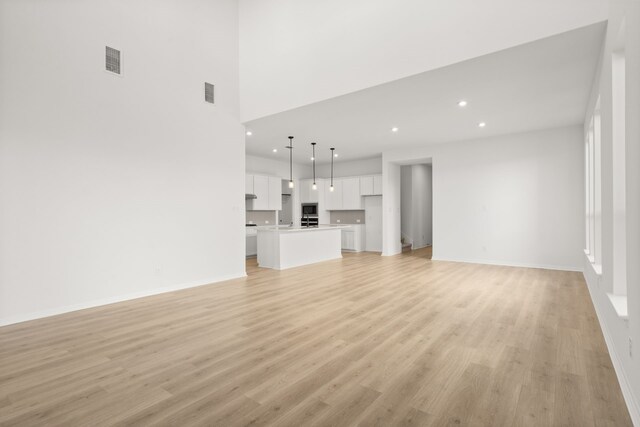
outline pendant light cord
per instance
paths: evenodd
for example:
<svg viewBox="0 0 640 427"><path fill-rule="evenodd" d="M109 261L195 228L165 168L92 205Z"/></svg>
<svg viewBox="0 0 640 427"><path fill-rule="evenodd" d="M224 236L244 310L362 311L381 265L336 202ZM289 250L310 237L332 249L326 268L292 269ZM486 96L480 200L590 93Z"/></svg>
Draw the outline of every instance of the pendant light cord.
<svg viewBox="0 0 640 427"><path fill-rule="evenodd" d="M293 146L292 142L294 137L292 136L287 137L290 139L289 147L290 151L290 182L293 182L292 175L292 154Z"/></svg>
<svg viewBox="0 0 640 427"><path fill-rule="evenodd" d="M331 148L331 187L333 187L333 182L334 164L334 148Z"/></svg>
<svg viewBox="0 0 640 427"><path fill-rule="evenodd" d="M316 184L316 169L315 152L315 148L316 142L312 143L312 149L313 165L312 163L313 169L313 184Z"/></svg>

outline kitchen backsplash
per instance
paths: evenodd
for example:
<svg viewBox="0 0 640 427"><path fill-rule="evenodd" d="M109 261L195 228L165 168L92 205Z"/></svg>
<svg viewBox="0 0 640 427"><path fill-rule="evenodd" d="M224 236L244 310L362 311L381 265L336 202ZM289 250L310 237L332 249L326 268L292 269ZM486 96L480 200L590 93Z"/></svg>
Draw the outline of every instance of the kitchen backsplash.
<svg viewBox="0 0 640 427"><path fill-rule="evenodd" d="M274 211L246 211L246 223L249 224L253 223L259 225L274 225L276 216Z"/></svg>
<svg viewBox="0 0 640 427"><path fill-rule="evenodd" d="M355 210L353 211L330 211L330 224L365 224L365 210Z"/></svg>

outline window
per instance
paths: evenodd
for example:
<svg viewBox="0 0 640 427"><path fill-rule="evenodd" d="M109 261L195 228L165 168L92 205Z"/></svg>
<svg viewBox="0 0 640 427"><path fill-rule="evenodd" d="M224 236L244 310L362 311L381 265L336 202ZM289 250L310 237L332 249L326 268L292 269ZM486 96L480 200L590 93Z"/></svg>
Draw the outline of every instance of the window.
<svg viewBox="0 0 640 427"><path fill-rule="evenodd" d="M585 143L585 253L597 273L601 274L602 252L602 229L601 206L601 137L600 114L600 97L598 97L591 117L586 128Z"/></svg>
<svg viewBox="0 0 640 427"><path fill-rule="evenodd" d="M591 207L590 197L591 193L590 188L590 150L589 137L588 133L585 137L584 151L585 159L585 165L584 169L585 173L585 253L591 261L591 234L590 217Z"/></svg>
<svg viewBox="0 0 640 427"><path fill-rule="evenodd" d="M613 287L612 294L623 296L627 294L626 253L626 183L625 152L626 148L625 137L625 116L626 112L625 105L625 58L624 51L613 52L612 59L612 138L613 176Z"/></svg>
<svg viewBox="0 0 640 427"><path fill-rule="evenodd" d="M594 254L594 263L600 270L602 267L602 162L601 125L600 98L599 96L596 104L591 127L594 155L594 191L593 195L594 203Z"/></svg>

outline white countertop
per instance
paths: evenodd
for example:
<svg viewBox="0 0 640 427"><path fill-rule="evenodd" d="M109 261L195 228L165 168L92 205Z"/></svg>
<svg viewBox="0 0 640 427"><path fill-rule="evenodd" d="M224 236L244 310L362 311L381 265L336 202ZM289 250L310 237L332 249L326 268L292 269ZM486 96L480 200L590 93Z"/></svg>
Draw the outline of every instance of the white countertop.
<svg viewBox="0 0 640 427"><path fill-rule="evenodd" d="M274 232L285 233L308 232L314 232L332 230L350 228L350 225L321 225L317 227L292 227L288 226L268 227L259 227L257 231L260 232Z"/></svg>

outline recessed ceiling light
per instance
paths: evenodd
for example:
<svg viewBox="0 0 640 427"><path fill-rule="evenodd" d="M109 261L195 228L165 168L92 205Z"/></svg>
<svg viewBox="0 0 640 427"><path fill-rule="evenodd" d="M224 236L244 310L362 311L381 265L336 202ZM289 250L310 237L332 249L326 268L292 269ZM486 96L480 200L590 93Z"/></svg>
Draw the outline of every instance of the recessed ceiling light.
<svg viewBox="0 0 640 427"><path fill-rule="evenodd" d="M390 130L393 132L398 132L399 128L398 127L394 127Z"/></svg>
<svg viewBox="0 0 640 427"><path fill-rule="evenodd" d="M467 101L465 100L460 100L458 103L459 108L460 107L464 107L467 106Z"/></svg>
<svg viewBox="0 0 640 427"><path fill-rule="evenodd" d="M252 132L251 131L247 131L246 134L247 136L251 136L252 134Z"/></svg>
<svg viewBox="0 0 640 427"><path fill-rule="evenodd" d="M273 153L277 153L278 151L275 147L272 151Z"/></svg>
<svg viewBox="0 0 640 427"><path fill-rule="evenodd" d="M481 128L482 128L486 126L486 123L485 122L481 122L477 125Z"/></svg>
<svg viewBox="0 0 640 427"><path fill-rule="evenodd" d="M336 157L337 159L338 155L337 152L336 154L335 152L334 157Z"/></svg>
<svg viewBox="0 0 640 427"><path fill-rule="evenodd" d="M311 157L310 160L313 161L316 159L313 157Z"/></svg>

